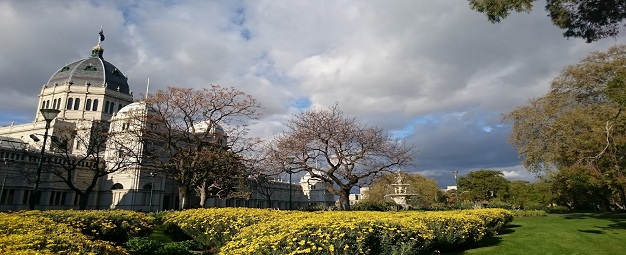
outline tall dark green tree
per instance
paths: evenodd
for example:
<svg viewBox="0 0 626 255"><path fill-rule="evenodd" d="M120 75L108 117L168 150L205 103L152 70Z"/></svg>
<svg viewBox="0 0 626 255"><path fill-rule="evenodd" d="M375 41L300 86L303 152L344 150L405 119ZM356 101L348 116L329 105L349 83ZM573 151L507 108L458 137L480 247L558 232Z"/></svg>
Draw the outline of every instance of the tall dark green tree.
<svg viewBox="0 0 626 255"><path fill-rule="evenodd" d="M574 178L599 177L606 185L595 186L607 188L607 192L590 192L597 195L612 194L610 198L604 197L595 197L596 205L604 201L612 201L611 205L622 209L626 200L626 121L623 111L626 100L625 94L626 46L614 46L607 51L592 53L578 64L567 67L552 81L550 91L544 96L530 100L528 104L517 108L504 116L504 120L510 122L514 125L509 141L517 147L526 167L532 171L570 171L565 175L549 175L570 180ZM581 168L586 170L588 174L580 175L572 173L580 173Z"/></svg>
<svg viewBox="0 0 626 255"><path fill-rule="evenodd" d="M503 200L507 197L510 183L509 182L501 171L489 170L477 170L469 173L465 176L459 178L458 184L459 191L462 192L461 197L464 200L471 200L476 202L481 201L490 201L496 198Z"/></svg>
<svg viewBox="0 0 626 255"><path fill-rule="evenodd" d="M622 0L546 0L545 8L554 25L564 30L563 36L582 38L588 42L592 42L606 37L617 36L626 24L626 1ZM490 22L498 22L507 17L512 12L530 12L536 0L468 0L472 9L485 14Z"/></svg>

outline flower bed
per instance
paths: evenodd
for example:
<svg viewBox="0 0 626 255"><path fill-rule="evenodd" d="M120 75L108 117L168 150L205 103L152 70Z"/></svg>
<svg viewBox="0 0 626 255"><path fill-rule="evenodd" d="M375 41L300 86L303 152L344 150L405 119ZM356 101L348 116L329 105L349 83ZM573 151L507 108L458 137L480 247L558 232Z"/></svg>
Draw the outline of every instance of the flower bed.
<svg viewBox="0 0 626 255"><path fill-rule="evenodd" d="M184 234L202 244L205 249L221 250L221 254L289 254L294 253L337 254L419 254L424 251L479 241L485 236L494 234L512 220L512 215L508 210L498 209L489 209L436 212L367 212L361 211L309 212L281 211L262 209L238 208L213 208L211 209L197 209L171 213L165 216L165 223L178 227Z"/></svg>
<svg viewBox="0 0 626 255"><path fill-rule="evenodd" d="M92 240L75 229L66 225L61 223L57 223L50 219L43 217L11 213L0 213L0 254L74 254L115 255L128 254L123 248L115 246L113 243L97 240Z"/></svg>
<svg viewBox="0 0 626 255"><path fill-rule="evenodd" d="M124 210L87 210L83 211L65 210L51 210L47 211L24 211L17 213L21 215L45 217L59 223L63 223L67 225L81 230L83 234L93 237L98 240L111 241L119 245L121 245L133 237L145 236L151 233L153 226L154 218L145 214L137 212Z"/></svg>

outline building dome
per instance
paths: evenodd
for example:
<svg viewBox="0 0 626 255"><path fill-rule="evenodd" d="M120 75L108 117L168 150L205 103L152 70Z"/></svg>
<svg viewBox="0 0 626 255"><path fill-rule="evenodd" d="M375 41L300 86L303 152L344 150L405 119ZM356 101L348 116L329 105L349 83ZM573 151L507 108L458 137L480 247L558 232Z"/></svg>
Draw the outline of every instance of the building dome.
<svg viewBox="0 0 626 255"><path fill-rule="evenodd" d="M226 134L223 128L218 124L212 121L208 120L197 123L193 126L193 130L190 130L190 132L201 133L208 133L212 135L218 135L225 136Z"/></svg>
<svg viewBox="0 0 626 255"><path fill-rule="evenodd" d="M138 113L142 115L148 113L153 113L154 109L147 103L143 101L138 101L140 102L134 102L130 104L125 106L118 111L115 118L117 119L122 118L128 117L137 116Z"/></svg>
<svg viewBox="0 0 626 255"><path fill-rule="evenodd" d="M104 50L99 44L92 49L92 54L89 58L78 60L63 66L56 72L53 74L45 85L47 87L51 87L61 85L81 85L106 87L108 89L120 92L124 94L129 94L130 91L126 76L115 66L109 62L103 59L102 54Z"/></svg>

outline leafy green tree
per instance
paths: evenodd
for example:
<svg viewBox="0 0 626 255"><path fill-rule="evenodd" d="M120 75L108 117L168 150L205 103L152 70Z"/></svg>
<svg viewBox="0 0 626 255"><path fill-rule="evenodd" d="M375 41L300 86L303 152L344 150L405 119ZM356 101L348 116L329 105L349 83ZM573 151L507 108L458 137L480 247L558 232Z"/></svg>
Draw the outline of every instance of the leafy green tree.
<svg viewBox="0 0 626 255"><path fill-rule="evenodd" d="M620 27L626 24L626 1L622 0L546 0L545 8L554 25L566 31L562 34L566 37L572 37L583 38L588 42L592 42L606 37L617 36L620 31ZM490 22L498 22L507 17L512 12L530 12L533 7L533 3L537 0L468 0L472 9L485 14Z"/></svg>
<svg viewBox="0 0 626 255"><path fill-rule="evenodd" d="M552 183L542 180L533 183L519 180L521 181L511 181L509 188L508 197L505 202L510 203L514 208L537 209L544 209L551 203L554 201L554 196L552 195L551 188Z"/></svg>
<svg viewBox="0 0 626 255"><path fill-rule="evenodd" d="M594 171L589 171L587 168L579 166L573 166L564 169L554 174L552 184L552 189L556 195L555 200L558 204L567 206L570 209L580 210L589 209L611 210L611 188L607 185L610 181L605 176L598 172Z"/></svg>
<svg viewBox="0 0 626 255"><path fill-rule="evenodd" d="M568 67L552 81L550 91L543 97L532 99L525 105L517 108L504 116L504 120L512 122L512 133L509 140L519 150L526 168L532 171L570 171L583 168L603 180L607 184L598 186L609 189L605 192L591 192L596 195L613 194L611 200L613 205L623 209L626 198L626 156L626 120L622 113L626 101L623 95L626 88L625 78L626 62L626 46L614 46L606 52L594 52L578 64ZM575 174L555 175L560 178L579 178ZM573 204L571 200L561 200ZM598 197L596 201L606 199Z"/></svg>
<svg viewBox="0 0 626 255"><path fill-rule="evenodd" d="M510 185L509 181L504 178L504 174L500 171L490 170L479 170L468 173L466 176L460 177L458 183L461 194L461 199L466 200L470 199L476 202L481 201L490 201L496 198L503 200L507 197Z"/></svg>
<svg viewBox="0 0 626 255"><path fill-rule="evenodd" d="M436 202L443 196L443 192L439 188L435 180L416 174L400 173L403 179L403 183L409 184L407 191L407 193L416 194L416 196L410 198L409 203L414 208L428 208L431 204ZM392 184L396 183L397 173L388 173L373 180L372 184L369 189L365 193L364 201L369 202L382 203L386 201L392 201L386 195L391 194L394 192Z"/></svg>

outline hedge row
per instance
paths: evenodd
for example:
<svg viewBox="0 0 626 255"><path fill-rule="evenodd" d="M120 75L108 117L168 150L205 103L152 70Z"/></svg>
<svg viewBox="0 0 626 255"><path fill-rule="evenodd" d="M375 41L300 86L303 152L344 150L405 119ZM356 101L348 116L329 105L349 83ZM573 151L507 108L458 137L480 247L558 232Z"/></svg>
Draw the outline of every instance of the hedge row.
<svg viewBox="0 0 626 255"><path fill-rule="evenodd" d="M321 254L416 254L429 253L434 249L479 241L486 235L493 235L513 219L511 212L503 209L485 209L461 211L435 212L357 212L353 211L317 212L278 211L274 210L241 208L222 208L218 209L197 209L171 213L165 216L165 224L171 229L180 230L179 236L186 236L198 242L206 249L220 250L220 254L296 254L300 253Z"/></svg>
<svg viewBox="0 0 626 255"><path fill-rule="evenodd" d="M0 254L114 254L130 254L120 246L133 237L148 235L152 231L154 218L142 213L120 210L98 210L84 211L62 210L51 210L49 211L25 211L10 213L0 213Z"/></svg>
<svg viewBox="0 0 626 255"><path fill-rule="evenodd" d="M82 234L76 229L65 224L59 223L47 218L30 215L23 215L12 213L0 213L0 254L74 254L117 255L128 254L125 250L108 241L93 240L89 237Z"/></svg>
<svg viewBox="0 0 626 255"><path fill-rule="evenodd" d="M110 241L118 245L122 245L130 239L129 238L149 235L152 231L154 222L154 217L142 213L124 210L84 210L80 211L72 210L51 210L47 211L23 211L16 214L41 217L50 219L58 223L62 223L81 230L81 233L92 237L97 240Z"/></svg>

